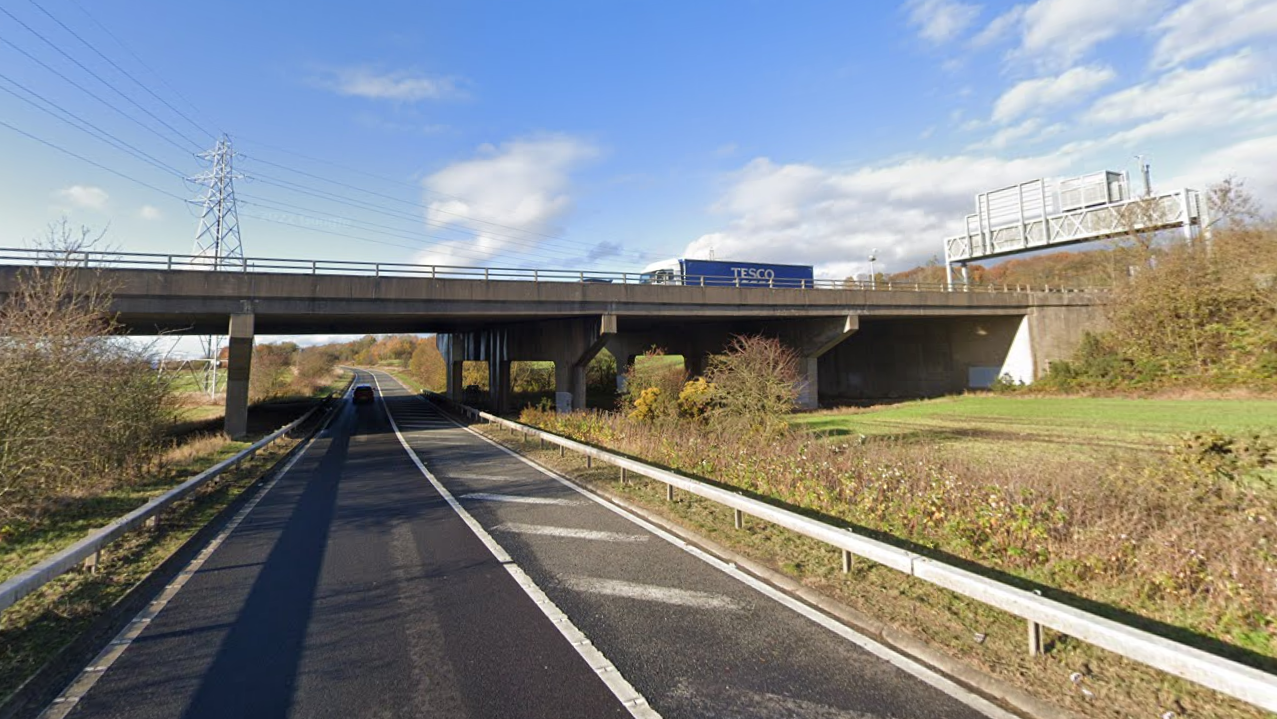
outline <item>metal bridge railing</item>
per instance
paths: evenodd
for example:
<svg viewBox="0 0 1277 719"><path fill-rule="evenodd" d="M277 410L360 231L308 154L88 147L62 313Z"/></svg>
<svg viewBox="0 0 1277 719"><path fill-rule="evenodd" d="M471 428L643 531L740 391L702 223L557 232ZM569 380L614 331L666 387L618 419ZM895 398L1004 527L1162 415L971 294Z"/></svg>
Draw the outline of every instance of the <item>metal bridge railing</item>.
<svg viewBox="0 0 1277 719"><path fill-rule="evenodd" d="M675 488L734 510L736 528L740 528L744 514L755 517L842 550L844 569L849 570L853 556L878 563L1026 620L1029 654L1034 655L1044 652L1042 630L1044 626L1167 673L1183 678L1266 710L1277 711L1277 676L1159 635L1124 624L989 577L854 532L735 492L562 436L456 403L432 392L428 395L472 418L538 439L543 444L549 444L619 468L623 482L630 472L666 484L666 498L672 500Z"/></svg>
<svg viewBox="0 0 1277 719"><path fill-rule="evenodd" d="M67 266L108 269L142 269L176 271L204 271L388 277L409 277L448 280L514 281L592 284L649 285L639 273L577 270L429 265L407 263L253 257L215 268L210 258L195 255L90 251L60 252L23 248L0 248L0 264L35 266ZM950 285L943 283L821 279L807 280L780 278L773 280L754 280L728 276L692 275L668 286L687 286L811 290L858 290L904 292L947 291L994 293L1025 292L1075 293L1107 291L1101 288L1073 288L1045 285Z"/></svg>

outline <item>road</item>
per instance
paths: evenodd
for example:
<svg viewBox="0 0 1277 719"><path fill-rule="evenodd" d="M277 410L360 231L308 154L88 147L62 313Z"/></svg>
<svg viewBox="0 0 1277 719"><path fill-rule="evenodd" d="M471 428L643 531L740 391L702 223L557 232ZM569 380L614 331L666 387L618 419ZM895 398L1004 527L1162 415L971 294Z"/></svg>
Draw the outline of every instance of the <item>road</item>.
<svg viewBox="0 0 1277 719"><path fill-rule="evenodd" d="M375 405L347 405L288 471L251 503L177 581L45 712L48 717L321 717L406 716L487 717L813 717L825 719L1010 716L833 623L678 540L570 486L449 420L386 374L361 372L357 381L380 385Z"/></svg>

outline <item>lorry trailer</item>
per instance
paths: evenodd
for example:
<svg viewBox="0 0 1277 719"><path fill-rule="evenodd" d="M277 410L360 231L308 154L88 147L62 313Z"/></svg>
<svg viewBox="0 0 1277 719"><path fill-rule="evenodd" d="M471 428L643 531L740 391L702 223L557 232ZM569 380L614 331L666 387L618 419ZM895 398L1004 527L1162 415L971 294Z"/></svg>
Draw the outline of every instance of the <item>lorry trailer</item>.
<svg viewBox="0 0 1277 719"><path fill-rule="evenodd" d="M655 263L643 269L640 281L647 284L748 287L796 288L810 289L814 287L813 266L717 260L685 259L679 258Z"/></svg>

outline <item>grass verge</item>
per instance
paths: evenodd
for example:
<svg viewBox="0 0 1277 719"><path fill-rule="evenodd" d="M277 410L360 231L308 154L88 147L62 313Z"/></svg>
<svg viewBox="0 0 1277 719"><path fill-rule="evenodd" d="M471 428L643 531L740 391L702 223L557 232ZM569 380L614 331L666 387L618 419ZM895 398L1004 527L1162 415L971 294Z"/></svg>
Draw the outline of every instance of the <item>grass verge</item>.
<svg viewBox="0 0 1277 719"><path fill-rule="evenodd" d="M593 489L618 496L774 569L854 609L886 623L959 660L1060 707L1088 717L1172 716L1229 719L1250 719L1271 715L1191 683L1170 676L1055 632L1046 631L1047 654L1030 658L1025 650L1025 625L1023 620L884 567L858 559L850 574L841 573L839 551L774 525L747 518L743 530L734 529L732 512L711 502L678 492L674 502L666 502L664 484L640 478L622 485L617 469L601 465L587 468L583 457L559 457L556 449L539 450L536 445L480 425L479 431Z"/></svg>
<svg viewBox="0 0 1277 719"><path fill-rule="evenodd" d="M24 683L52 661L160 565L263 476L299 442L289 439L259 452L254 460L242 462L238 470L227 471L166 512L156 528L132 532L105 549L95 572L72 570L0 613L0 707L4 707ZM9 528L0 544L0 581L13 576L82 538L88 532L132 510L191 476L246 448L249 444L205 436L191 439L173 449L157 471L140 480L68 502L35 526Z"/></svg>

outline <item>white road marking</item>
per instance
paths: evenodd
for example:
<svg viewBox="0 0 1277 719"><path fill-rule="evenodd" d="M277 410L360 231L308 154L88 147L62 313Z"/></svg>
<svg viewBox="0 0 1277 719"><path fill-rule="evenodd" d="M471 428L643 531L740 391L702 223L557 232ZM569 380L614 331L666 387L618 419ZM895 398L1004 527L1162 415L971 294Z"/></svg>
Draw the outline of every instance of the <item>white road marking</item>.
<svg viewBox="0 0 1277 719"><path fill-rule="evenodd" d="M175 577L153 601L149 602L51 703L37 719L60 719L67 716L103 675L169 602L202 567L211 556L257 505L292 468L318 438L326 435L329 425L340 412L332 412L323 426L304 446L291 457L278 474L259 490L234 516L227 524Z"/></svg>
<svg viewBox="0 0 1277 719"><path fill-rule="evenodd" d="M818 703L781 695L735 688L730 691L723 691L719 686L694 685L686 681L679 681L669 692L669 697L678 699L680 704L691 714L699 716L766 717L800 717L804 719L889 719L881 715L852 710L846 710Z"/></svg>
<svg viewBox="0 0 1277 719"><path fill-rule="evenodd" d="M630 534L563 527L514 523L503 523L492 528L492 531L497 531L542 536L547 536L609 542L643 542L649 540L647 535Z"/></svg>
<svg viewBox="0 0 1277 719"><path fill-rule="evenodd" d="M615 580L584 577L565 577L560 580L562 585L574 591L704 609L723 611L739 611L743 608L741 603L722 595L655 585L642 584Z"/></svg>
<svg viewBox="0 0 1277 719"><path fill-rule="evenodd" d="M393 417L387 413L392 428L404 449L421 473L493 555L577 653L585 661L631 715L637 719L661 719L660 714L648 704L647 700L628 682L616 667L572 622L549 598L482 526L461 505L457 500L428 469L400 431ZM373 378L380 391L379 381L374 373Z"/></svg>
<svg viewBox="0 0 1277 719"><path fill-rule="evenodd" d="M577 500L554 498L530 497L525 496L485 493L469 493L460 496L460 499L513 503L544 505L578 506L582 503Z"/></svg>
<svg viewBox="0 0 1277 719"><path fill-rule="evenodd" d="M507 448L469 427L448 418L456 426L469 432L481 440L605 508L700 559L710 565L881 659L993 719L1020 719L1015 715L973 693L944 676L912 659L864 635L796 598L729 563L702 550L676 535L577 485L565 477ZM420 401L429 401L423 396Z"/></svg>

